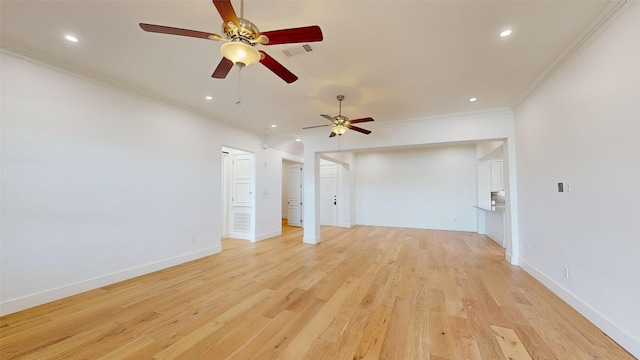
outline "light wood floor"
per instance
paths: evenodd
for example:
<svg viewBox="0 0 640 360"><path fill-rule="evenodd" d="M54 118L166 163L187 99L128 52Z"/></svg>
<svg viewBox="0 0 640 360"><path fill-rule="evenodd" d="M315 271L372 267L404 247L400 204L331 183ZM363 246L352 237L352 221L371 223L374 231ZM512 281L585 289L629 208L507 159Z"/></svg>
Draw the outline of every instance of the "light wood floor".
<svg viewBox="0 0 640 360"><path fill-rule="evenodd" d="M522 270L505 262L502 249L486 237L470 233L357 226L351 229L322 228L323 242L316 246L301 244L301 229L286 227L284 236L254 244L238 240L223 240L223 253L0 318L0 358L5 359L373 359L634 359L610 339Z"/></svg>

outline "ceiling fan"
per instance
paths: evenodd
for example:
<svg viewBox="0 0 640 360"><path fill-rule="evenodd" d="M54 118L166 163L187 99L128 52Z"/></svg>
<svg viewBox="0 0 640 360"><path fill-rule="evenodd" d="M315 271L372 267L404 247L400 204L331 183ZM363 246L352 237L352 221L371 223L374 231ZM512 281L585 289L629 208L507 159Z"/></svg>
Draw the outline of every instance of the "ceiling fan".
<svg viewBox="0 0 640 360"><path fill-rule="evenodd" d="M223 21L222 30L224 36L216 34L193 30L143 23L139 24L143 31L184 36L224 42L221 48L222 55L224 56L214 71L211 77L222 79L226 77L234 64L243 67L259 62L288 83L295 82L299 78L291 72L264 51L255 49L255 44L266 45L273 45L293 43L323 41L323 36L320 27L316 25L312 26L260 32L253 23L243 18L244 6L244 1L241 1L241 16L237 17L230 0L212 0Z"/></svg>
<svg viewBox="0 0 640 360"><path fill-rule="evenodd" d="M332 126L331 131L329 137L333 137L337 135L342 135L349 129L365 134L369 134L372 132L370 130L364 129L351 124L366 122L371 122L375 120L370 117L350 120L346 117L341 114L341 102L345 99L344 95L338 95L337 98L339 101L339 115L332 117L328 115L322 114L320 115L332 122L331 124L306 127L302 129L318 128L319 127Z"/></svg>

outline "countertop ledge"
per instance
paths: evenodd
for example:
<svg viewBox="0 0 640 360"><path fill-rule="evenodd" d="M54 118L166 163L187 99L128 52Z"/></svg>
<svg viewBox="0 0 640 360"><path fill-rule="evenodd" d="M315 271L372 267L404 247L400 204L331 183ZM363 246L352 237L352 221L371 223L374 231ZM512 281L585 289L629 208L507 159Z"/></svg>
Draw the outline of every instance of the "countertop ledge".
<svg viewBox="0 0 640 360"><path fill-rule="evenodd" d="M504 212L505 208L505 206L504 205L500 206L482 205L474 205L474 207L479 209L481 210L495 212Z"/></svg>

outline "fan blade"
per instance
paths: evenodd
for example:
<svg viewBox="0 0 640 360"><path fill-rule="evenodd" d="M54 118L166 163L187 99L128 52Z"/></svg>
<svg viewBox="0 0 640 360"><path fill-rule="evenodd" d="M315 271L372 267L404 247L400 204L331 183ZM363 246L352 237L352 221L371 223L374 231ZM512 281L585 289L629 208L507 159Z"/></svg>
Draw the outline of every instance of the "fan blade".
<svg viewBox="0 0 640 360"><path fill-rule="evenodd" d="M374 119L370 117L366 117L368 118L364 118L351 120L348 121L352 124L356 123L369 122L374 121Z"/></svg>
<svg viewBox="0 0 640 360"><path fill-rule="evenodd" d="M270 40L263 45L271 45L293 43L323 41L323 35L319 26L309 26L307 27L295 28L262 32L261 35L267 36Z"/></svg>
<svg viewBox="0 0 640 360"><path fill-rule="evenodd" d="M298 77L292 73L282 65L273 58L266 53L259 50L262 55L262 59L260 61L262 64L288 83L292 83L298 79Z"/></svg>
<svg viewBox="0 0 640 360"><path fill-rule="evenodd" d="M224 23L228 23L230 21L236 24L239 24L239 21L230 1L231 0L212 0L215 6L224 22Z"/></svg>
<svg viewBox="0 0 640 360"><path fill-rule="evenodd" d="M183 36L199 38L219 41L224 40L220 35L209 33L193 30L164 26L151 24L141 23L139 25L144 31L158 33L169 34Z"/></svg>
<svg viewBox="0 0 640 360"><path fill-rule="evenodd" d="M319 115L325 118L330 121L333 121L333 117L331 117L331 116L324 114Z"/></svg>
<svg viewBox="0 0 640 360"><path fill-rule="evenodd" d="M336 133L332 132L331 132L329 136L330 137L335 137L336 135Z"/></svg>
<svg viewBox="0 0 640 360"><path fill-rule="evenodd" d="M352 130L360 132L366 134L370 134L371 132L372 131L368 130L358 127L351 125L349 125L348 128Z"/></svg>
<svg viewBox="0 0 640 360"><path fill-rule="evenodd" d="M223 57L214 71L212 75L213 78L224 79L230 71L234 64L229 60L228 59Z"/></svg>
<svg viewBox="0 0 640 360"><path fill-rule="evenodd" d="M305 129L310 129L314 128L325 127L330 126L327 124L326 125L322 125L310 126L301 128L304 130Z"/></svg>

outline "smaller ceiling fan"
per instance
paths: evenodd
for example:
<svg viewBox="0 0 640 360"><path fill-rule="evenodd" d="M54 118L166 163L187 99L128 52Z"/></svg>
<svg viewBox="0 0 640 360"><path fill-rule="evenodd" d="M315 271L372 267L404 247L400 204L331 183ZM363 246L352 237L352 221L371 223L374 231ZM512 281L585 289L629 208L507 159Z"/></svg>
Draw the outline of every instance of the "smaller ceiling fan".
<svg viewBox="0 0 640 360"><path fill-rule="evenodd" d="M370 134L372 131L351 125L355 123L370 122L374 121L374 119L370 117L350 120L346 117L341 115L341 102L345 99L344 95L338 95L337 98L339 101L339 115L332 117L328 115L322 114L320 115L332 122L331 124L306 127L302 129L318 128L319 127L332 126L331 131L329 137L333 137L337 135L342 135L349 129L366 134Z"/></svg>
<svg viewBox="0 0 640 360"><path fill-rule="evenodd" d="M295 82L299 78L291 72L264 51L255 49L255 45L273 45L306 42L323 41L323 36L320 27L316 25L304 27L260 32L253 23L243 18L244 0L241 0L241 16L237 17L230 0L212 0L215 6L223 20L222 30L224 37L220 35L206 32L144 23L139 24L144 31L205 39L224 42L220 49L224 56L212 74L213 78L225 79L234 64L243 67L259 62L288 83Z"/></svg>

